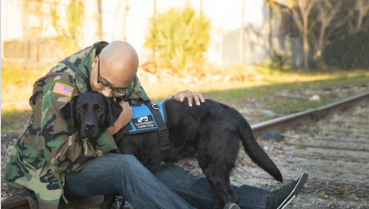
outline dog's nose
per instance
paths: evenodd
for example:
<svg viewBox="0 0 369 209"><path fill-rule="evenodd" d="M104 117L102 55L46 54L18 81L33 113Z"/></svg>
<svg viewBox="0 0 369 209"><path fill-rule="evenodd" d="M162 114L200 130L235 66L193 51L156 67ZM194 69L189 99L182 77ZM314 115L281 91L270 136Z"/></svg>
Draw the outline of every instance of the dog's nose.
<svg viewBox="0 0 369 209"><path fill-rule="evenodd" d="M85 126L86 131L87 130L91 130L95 129L95 125L92 123L87 123Z"/></svg>

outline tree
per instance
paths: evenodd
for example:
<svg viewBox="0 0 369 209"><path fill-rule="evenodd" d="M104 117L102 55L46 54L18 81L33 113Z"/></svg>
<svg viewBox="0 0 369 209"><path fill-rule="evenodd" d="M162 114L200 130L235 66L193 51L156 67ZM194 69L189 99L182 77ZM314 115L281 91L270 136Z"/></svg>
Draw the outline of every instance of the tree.
<svg viewBox="0 0 369 209"><path fill-rule="evenodd" d="M304 68L307 69L309 68L309 48L308 37L309 31L311 27L309 23L309 16L312 9L316 1L317 0L295 0L297 1L295 6L292 6L291 10L292 14L292 17L299 31L302 36L303 41L304 61Z"/></svg>
<svg viewBox="0 0 369 209"><path fill-rule="evenodd" d="M364 17L369 11L369 0L357 0L355 6L355 10L357 11L358 15L358 16L356 27L356 31L354 32L358 32L361 29Z"/></svg>
<svg viewBox="0 0 369 209"><path fill-rule="evenodd" d="M321 53L323 49L323 42L325 41L327 32L327 28L330 26L331 30L333 28L331 24L334 19L337 15L339 11L342 4L342 0L335 1L331 2L330 0L322 0L317 2L317 6L319 14L318 17L319 22L320 20L320 26L319 35L316 53L315 53L314 57L315 59L319 59L321 57ZM336 23L336 26L341 25L338 23L343 23L341 22L343 21Z"/></svg>

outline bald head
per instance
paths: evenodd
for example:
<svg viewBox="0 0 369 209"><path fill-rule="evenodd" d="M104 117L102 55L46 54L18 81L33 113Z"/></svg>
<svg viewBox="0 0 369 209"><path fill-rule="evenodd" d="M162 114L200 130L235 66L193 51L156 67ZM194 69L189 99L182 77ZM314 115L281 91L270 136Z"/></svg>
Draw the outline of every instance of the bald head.
<svg viewBox="0 0 369 209"><path fill-rule="evenodd" d="M100 54L101 59L106 60L104 61L108 62L114 66L117 65L117 66L129 64L131 67L136 69L137 71L138 63L138 56L136 51L132 46L132 45L127 42L123 41L113 41L102 50Z"/></svg>
<svg viewBox="0 0 369 209"><path fill-rule="evenodd" d="M98 66L100 63L100 78L107 83L111 84L111 86L118 88L123 87L127 87L136 74L138 69L139 61L138 56L136 51L128 42L122 41L114 41L107 45L100 53L99 58L95 57L92 67L94 72L91 73L91 78L90 83L93 90L99 91L98 87L97 78L98 77L97 72ZM94 83L96 79L96 84Z"/></svg>
<svg viewBox="0 0 369 209"><path fill-rule="evenodd" d="M121 73L123 69L124 70L127 70L134 71L134 75L136 72L138 67L139 59L138 61L138 56L136 51L128 42L122 41L115 41L113 42L112 42L103 49L100 54L101 62L101 64L106 64L113 71L110 73Z"/></svg>

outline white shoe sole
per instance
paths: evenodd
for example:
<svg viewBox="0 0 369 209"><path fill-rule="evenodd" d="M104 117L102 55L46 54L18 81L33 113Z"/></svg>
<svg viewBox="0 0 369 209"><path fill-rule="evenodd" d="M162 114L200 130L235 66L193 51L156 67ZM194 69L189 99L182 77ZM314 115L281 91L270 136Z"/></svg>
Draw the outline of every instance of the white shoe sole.
<svg viewBox="0 0 369 209"><path fill-rule="evenodd" d="M307 173L303 173L298 177L298 181L291 193L289 195L281 204L277 209L283 209L291 203L295 198L297 194L295 194L296 191L299 187L300 191L306 182L308 175ZM303 183L302 181L305 180L304 181ZM302 185L300 185L301 183L301 181Z"/></svg>

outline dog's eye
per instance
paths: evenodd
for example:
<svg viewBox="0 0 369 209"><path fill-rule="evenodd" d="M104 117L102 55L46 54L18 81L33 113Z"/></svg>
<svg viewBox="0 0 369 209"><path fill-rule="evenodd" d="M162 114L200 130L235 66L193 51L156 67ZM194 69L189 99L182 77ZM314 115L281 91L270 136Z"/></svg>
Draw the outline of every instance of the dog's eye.
<svg viewBox="0 0 369 209"><path fill-rule="evenodd" d="M84 110L83 106L82 108L81 106L78 110L83 112Z"/></svg>
<svg viewBox="0 0 369 209"><path fill-rule="evenodd" d="M102 109L101 108L97 108L97 112L102 112Z"/></svg>

